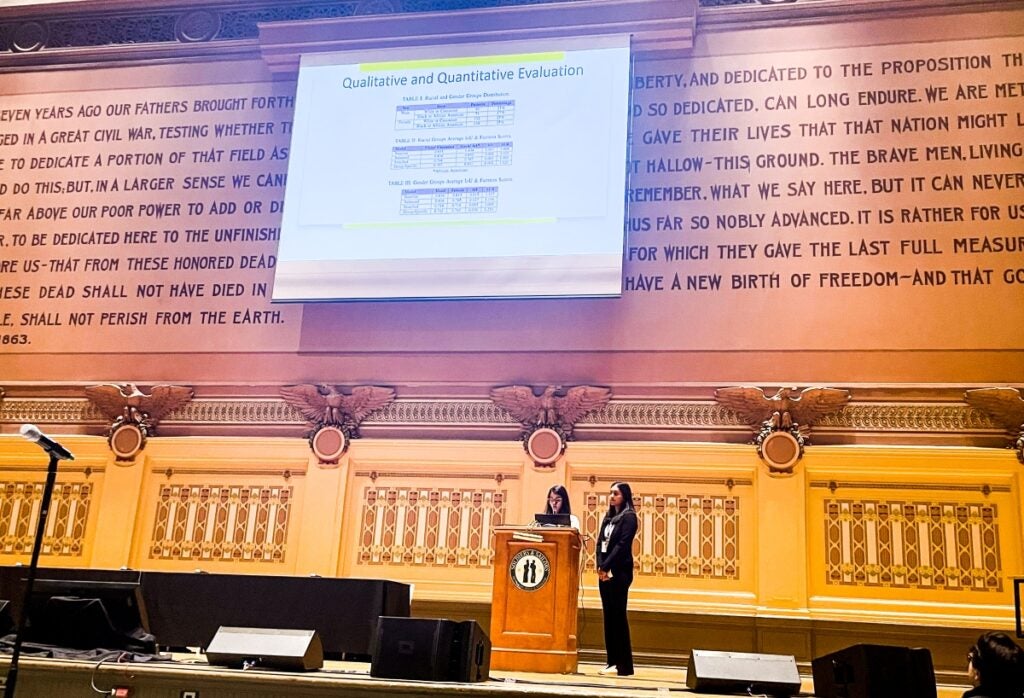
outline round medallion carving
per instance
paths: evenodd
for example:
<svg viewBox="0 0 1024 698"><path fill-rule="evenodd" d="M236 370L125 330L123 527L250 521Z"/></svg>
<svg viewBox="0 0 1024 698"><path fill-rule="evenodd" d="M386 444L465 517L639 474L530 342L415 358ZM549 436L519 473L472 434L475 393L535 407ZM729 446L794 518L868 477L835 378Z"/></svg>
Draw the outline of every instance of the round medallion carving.
<svg viewBox="0 0 1024 698"><path fill-rule="evenodd" d="M180 15L175 26L175 35L180 42L191 43L209 41L220 31L220 16L216 13L205 10L197 10Z"/></svg>
<svg viewBox="0 0 1024 698"><path fill-rule="evenodd" d="M348 437L342 429L334 426L325 426L317 431L312 437L310 441L311 448L321 463L335 464L347 449L349 441Z"/></svg>
<svg viewBox="0 0 1024 698"><path fill-rule="evenodd" d="M13 29L11 40L11 47L13 52L28 52L37 51L44 47L48 37L48 28L44 23L35 21L20 23Z"/></svg>
<svg viewBox="0 0 1024 698"><path fill-rule="evenodd" d="M141 427L134 423L125 423L114 428L109 437L108 442L111 450L118 460L131 460L145 447L146 436Z"/></svg>
<svg viewBox="0 0 1024 698"><path fill-rule="evenodd" d="M565 450L565 442L560 434L554 429L547 427L542 427L535 430L528 438L526 442L526 451L537 465L549 465L555 462Z"/></svg>
<svg viewBox="0 0 1024 698"><path fill-rule="evenodd" d="M762 456L772 469L783 471L789 471L799 459L801 454L801 447L796 438L788 431L775 431L765 437L760 446Z"/></svg>

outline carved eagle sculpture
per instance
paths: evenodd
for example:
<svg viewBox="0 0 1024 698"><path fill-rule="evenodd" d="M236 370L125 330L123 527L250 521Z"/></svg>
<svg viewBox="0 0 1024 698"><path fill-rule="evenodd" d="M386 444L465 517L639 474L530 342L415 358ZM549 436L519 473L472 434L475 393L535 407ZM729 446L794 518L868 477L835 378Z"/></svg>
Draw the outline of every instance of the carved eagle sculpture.
<svg viewBox="0 0 1024 698"><path fill-rule="evenodd" d="M965 391L965 399L969 405L990 415L1002 426L1012 432L1024 431L1024 398L1018 389L1006 387L992 387L986 388Z"/></svg>
<svg viewBox="0 0 1024 698"><path fill-rule="evenodd" d="M719 388L715 393L716 400L722 405L735 411L745 421L753 426L761 425L770 420L775 428L788 429L795 423L803 427L810 427L821 417L839 410L849 402L850 394L848 390L820 387L808 388L798 392L796 388L782 388L769 398L761 388L744 386Z"/></svg>
<svg viewBox="0 0 1024 698"><path fill-rule="evenodd" d="M151 434L159 421L169 413L192 400L194 393L190 387L164 385L154 386L150 394L143 393L134 383L106 384L87 387L85 391L86 396L100 411L104 416L113 421L111 429L115 429L123 424L134 424L145 427Z"/></svg>
<svg viewBox="0 0 1024 698"><path fill-rule="evenodd" d="M357 430L358 426L369 414L390 404L395 399L395 391L390 388L366 385L353 387L350 394L344 394L338 386L303 384L281 388L280 393L285 402L300 411L313 428L328 426L343 427L353 432Z"/></svg>
<svg viewBox="0 0 1024 698"><path fill-rule="evenodd" d="M490 397L495 404L506 410L516 419L526 426L548 426L561 428L566 434L570 433L577 422L590 412L603 408L611 399L611 389L592 386L577 386L567 389L564 395L557 395L561 390L560 386L548 386L537 396L531 386L515 385L495 388L491 390Z"/></svg>
<svg viewBox="0 0 1024 698"><path fill-rule="evenodd" d="M965 392L965 400L973 407L989 414L1000 424L1010 432L1016 432L1016 438L1011 447L1015 449L1020 462L1024 465L1024 399L1018 389L1006 387L992 387L988 388L969 390Z"/></svg>

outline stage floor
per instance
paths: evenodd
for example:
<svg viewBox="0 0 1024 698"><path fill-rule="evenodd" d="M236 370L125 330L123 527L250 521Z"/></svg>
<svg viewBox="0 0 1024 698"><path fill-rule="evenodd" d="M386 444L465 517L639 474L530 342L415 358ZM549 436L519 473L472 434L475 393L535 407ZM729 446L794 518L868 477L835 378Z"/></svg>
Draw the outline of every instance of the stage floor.
<svg viewBox="0 0 1024 698"><path fill-rule="evenodd" d="M557 675L492 670L490 681L474 683L400 681L370 677L368 664L353 662L327 662L323 670L305 673L282 672L259 669L244 671L208 666L202 656L174 655L178 662L153 664L104 662L100 664L78 660L22 658L17 687L17 698L85 698L99 695L92 685L109 695L114 687L130 687L130 698L265 698L287 696L291 698L433 698L452 695L487 698L505 697L554 698L599 695L603 698L637 698L654 695L697 695L686 688L686 670L676 667L637 666L635 676L622 678L598 675L599 665L581 664L577 674ZM939 685L938 698L960 698L966 685ZM809 675L803 678L801 696L812 696L813 684ZM0 675L5 675L8 657L0 659Z"/></svg>

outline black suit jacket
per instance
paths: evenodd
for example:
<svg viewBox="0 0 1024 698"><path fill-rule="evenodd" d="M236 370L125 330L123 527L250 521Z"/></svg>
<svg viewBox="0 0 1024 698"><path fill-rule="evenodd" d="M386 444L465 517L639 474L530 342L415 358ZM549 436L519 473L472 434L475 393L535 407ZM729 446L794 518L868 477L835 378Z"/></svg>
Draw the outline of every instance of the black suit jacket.
<svg viewBox="0 0 1024 698"><path fill-rule="evenodd" d="M607 546L607 552L602 553L602 544L605 529L611 517L606 516L602 522L598 531L597 558L597 567L601 570L621 573L627 570L632 571L634 563L632 548L638 525L636 514L634 510L626 510L617 517Z"/></svg>

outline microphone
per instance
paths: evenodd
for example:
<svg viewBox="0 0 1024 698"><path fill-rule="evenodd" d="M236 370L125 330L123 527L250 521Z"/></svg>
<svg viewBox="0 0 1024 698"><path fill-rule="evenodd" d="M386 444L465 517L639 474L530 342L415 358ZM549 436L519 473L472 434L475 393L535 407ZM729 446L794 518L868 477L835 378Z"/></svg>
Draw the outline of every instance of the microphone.
<svg viewBox="0 0 1024 698"><path fill-rule="evenodd" d="M24 424L20 429L21 436L30 441L37 443L47 452L52 456L58 459L74 460L74 456L71 453L58 443L45 436L35 425L29 424Z"/></svg>

